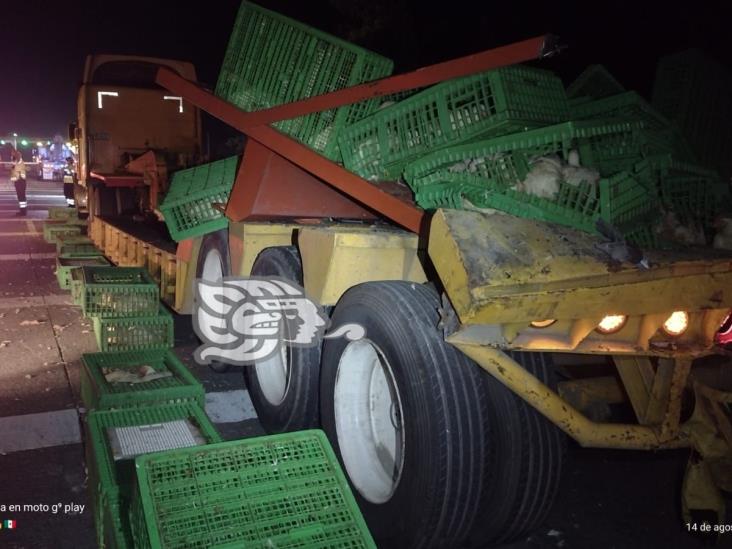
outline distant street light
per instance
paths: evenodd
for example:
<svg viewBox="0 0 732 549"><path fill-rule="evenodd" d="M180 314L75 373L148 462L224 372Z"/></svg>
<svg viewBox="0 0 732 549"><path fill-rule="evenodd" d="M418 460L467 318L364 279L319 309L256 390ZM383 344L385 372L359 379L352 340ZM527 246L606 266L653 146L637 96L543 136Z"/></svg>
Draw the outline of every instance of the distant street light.
<svg viewBox="0 0 732 549"><path fill-rule="evenodd" d="M18 137L17 133L13 133L13 138L14 148L17 149L17 137Z"/></svg>

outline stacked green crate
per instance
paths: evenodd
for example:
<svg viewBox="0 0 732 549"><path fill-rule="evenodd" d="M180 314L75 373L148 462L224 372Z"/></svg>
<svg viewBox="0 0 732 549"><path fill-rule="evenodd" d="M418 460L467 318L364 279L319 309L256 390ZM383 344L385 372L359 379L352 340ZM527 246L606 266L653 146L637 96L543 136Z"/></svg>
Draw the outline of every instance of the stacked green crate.
<svg viewBox="0 0 732 549"><path fill-rule="evenodd" d="M406 164L437 149L487 137L511 134L533 128L555 124L569 119L569 108L561 80L550 72L522 66L512 66L473 76L447 81L427 89L393 105L380 110L371 116L351 125L342 132L339 141L345 167L364 178L375 181L399 179Z"/></svg>
<svg viewBox="0 0 732 549"><path fill-rule="evenodd" d="M242 2L230 39L216 88L217 95L247 111L255 111L331 92L391 75L393 64L390 60L296 21L248 2ZM339 159L337 140L340 131L348 125L368 115L378 107L379 102L372 100L314 113L301 117L276 123L277 128L331 159Z"/></svg>
<svg viewBox="0 0 732 549"><path fill-rule="evenodd" d="M154 349L132 351L91 353L82 355L82 364L80 385L82 401L87 409L99 410L116 408L137 407L162 403L197 402L200 406L204 406L204 391L202 386L180 360L168 349ZM152 370L156 374L162 373L167 376L139 383L131 383L123 380L117 381L108 381L107 377L122 373L137 377Z"/></svg>
<svg viewBox="0 0 732 549"><path fill-rule="evenodd" d="M178 241L223 229L228 226L228 221L221 211L215 208L214 204L226 204L236 176L239 157L235 156L189 169L176 172L172 177L170 188L160 208L172 238Z"/></svg>
<svg viewBox="0 0 732 549"><path fill-rule="evenodd" d="M624 88L604 66L600 65L590 65L573 83L568 86L567 91L568 98L573 99L579 98L598 99L618 94L624 92Z"/></svg>
<svg viewBox="0 0 732 549"><path fill-rule="evenodd" d="M656 154L674 154L679 160L688 161L694 161L694 156L689 145L679 131L677 127L655 109L637 93L633 91L630 91L593 101L572 101L572 117L577 120L584 120L602 118L622 118L642 122L644 126L644 137L647 144L647 153L651 155Z"/></svg>
<svg viewBox="0 0 732 549"><path fill-rule="evenodd" d="M157 315L159 308L159 288L146 269L133 267L89 267L85 266L81 268L82 280L80 290L80 302L84 316L117 317L129 317L150 316Z"/></svg>
<svg viewBox="0 0 732 549"><path fill-rule="evenodd" d="M110 540L122 547L132 547L128 519L128 513L132 488L135 483L135 471L134 458L139 455L176 448L220 442L220 437L202 409L196 403L184 403L92 412L88 413L86 426L88 483L96 526L98 540L101 545Z"/></svg>
<svg viewBox="0 0 732 549"><path fill-rule="evenodd" d="M116 318L100 317L93 317L93 326L99 350L105 352L139 350L149 350L171 348L174 344L174 326L172 316L162 304L159 313L153 316L125 317Z"/></svg>
<svg viewBox="0 0 732 549"><path fill-rule="evenodd" d="M56 251L60 254L64 250L68 250L68 252L82 252L85 250L90 250L95 253L97 249L92 240L88 236L78 233L67 235L61 235L56 237Z"/></svg>
<svg viewBox="0 0 732 549"><path fill-rule="evenodd" d="M48 207L48 218L51 220L58 220L63 221L75 219L78 219L78 213L76 209L67 207Z"/></svg>
<svg viewBox="0 0 732 549"><path fill-rule="evenodd" d="M639 227L647 227L658 218L658 209L654 204L654 190L644 183L643 174L635 174L636 155L640 155L643 142L637 135L640 124L627 121L597 121L571 122L549 127L440 150L409 165L405 171L405 178L414 191L418 204L427 209L442 207L463 208L467 206L494 209L522 217L552 222L589 232L596 233L596 221L601 218L616 226L631 239ZM533 195L523 190L520 185L526 178L534 161L548 156L566 165L571 154L576 154L582 166L594 167L603 178L597 182L557 180L557 192L552 198ZM622 165L624 160L629 169L615 173L611 166Z"/></svg>
<svg viewBox="0 0 732 549"><path fill-rule="evenodd" d="M64 251L57 256L56 261L56 274L59 285L61 289L71 290L72 274L74 270L79 270L84 266L97 266L99 267L110 266L109 261L105 259L101 253L97 251L92 253L68 252Z"/></svg>
<svg viewBox="0 0 732 549"><path fill-rule="evenodd" d="M43 234L44 240L49 243L56 243L59 237L78 236L82 235L82 224L78 223L74 223L58 220L44 221Z"/></svg>
<svg viewBox="0 0 732 549"><path fill-rule="evenodd" d="M136 459L137 483L130 511L130 524L135 545L139 548L240 547L297 547L376 548L332 449L322 431L312 430L229 442L144 455Z"/></svg>

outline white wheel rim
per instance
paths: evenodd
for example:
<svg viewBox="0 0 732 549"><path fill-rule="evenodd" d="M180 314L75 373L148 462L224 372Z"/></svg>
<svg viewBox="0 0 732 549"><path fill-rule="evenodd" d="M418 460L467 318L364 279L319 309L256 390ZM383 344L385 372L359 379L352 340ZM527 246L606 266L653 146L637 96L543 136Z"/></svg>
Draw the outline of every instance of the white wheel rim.
<svg viewBox="0 0 732 549"><path fill-rule="evenodd" d="M334 389L334 408L337 439L346 470L354 486L365 499L376 504L382 504L389 500L398 486L404 462L405 446L402 405L391 367L380 349L368 339L348 343L340 359Z"/></svg>
<svg viewBox="0 0 732 549"><path fill-rule="evenodd" d="M223 260L221 255L218 250L214 249L208 251L204 261L201 276L202 280L209 282L220 282L223 278ZM223 303L217 302L214 305L219 305L221 309L215 310L218 314L218 322L214 323L214 327L224 330L226 327L226 320L224 317Z"/></svg>
<svg viewBox="0 0 732 549"><path fill-rule="evenodd" d="M258 383L265 398L272 405L279 405L285 398L289 387L290 375L290 363L289 365L290 353L288 347L283 340L283 333L280 334L279 350L267 359L255 362L255 368Z"/></svg>

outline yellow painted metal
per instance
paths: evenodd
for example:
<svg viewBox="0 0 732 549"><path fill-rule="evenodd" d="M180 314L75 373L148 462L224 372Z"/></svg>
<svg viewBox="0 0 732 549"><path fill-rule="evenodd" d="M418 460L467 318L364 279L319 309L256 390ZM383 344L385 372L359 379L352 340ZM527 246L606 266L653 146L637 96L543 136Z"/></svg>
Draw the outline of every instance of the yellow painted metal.
<svg viewBox="0 0 732 549"><path fill-rule="evenodd" d="M184 291L179 295L177 290L185 288L185 280L189 275L187 262L178 259L175 254L158 248L119 229L110 223L97 217L92 220L92 238L96 245L103 244L104 254L115 264L121 266L134 266L145 267L159 286L161 299L178 312L190 312L190 291Z"/></svg>
<svg viewBox="0 0 732 549"><path fill-rule="evenodd" d="M659 424L660 418L656 422L648 421L646 416L649 405L651 390L654 381L655 373L649 357L637 356L629 356L625 357L617 356L613 356L614 361L639 423L644 425L649 424Z"/></svg>
<svg viewBox="0 0 732 549"><path fill-rule="evenodd" d="M175 310L182 314L191 314L193 311L193 306L195 291L194 285L196 276L197 259L200 252L202 238L198 237L193 239L190 261L184 261L178 258L177 265L178 270L176 278L175 299Z"/></svg>
<svg viewBox="0 0 732 549"><path fill-rule="evenodd" d="M249 276L253 263L261 251L269 247L293 245L295 232L301 225L289 223L261 223L242 222L229 224L229 242L232 276Z"/></svg>
<svg viewBox="0 0 732 549"><path fill-rule="evenodd" d="M560 397L579 410L583 411L597 404L615 404L624 402L625 399L622 388L617 379L611 376L603 376L601 377L596 377L572 380L558 383L557 391Z"/></svg>
<svg viewBox="0 0 732 549"><path fill-rule="evenodd" d="M457 341L450 337L449 341L498 380L536 409L581 445L587 447L627 449L650 449L688 446L690 441L686 431L680 431L674 439L662 441L656 428L649 426L622 424L604 424L591 421L499 349L476 344Z"/></svg>
<svg viewBox="0 0 732 549"><path fill-rule="evenodd" d="M334 305L345 291L357 284L373 281L396 280L424 283L427 279L418 256L418 235L396 230L331 226L327 227L301 227L298 237L298 244L303 262L304 281L306 290L311 297L323 305Z"/></svg>
<svg viewBox="0 0 732 549"><path fill-rule="evenodd" d="M689 253L683 255L658 252L646 253L652 267L646 271L629 264L615 265L609 263L606 255L596 247L597 239L590 235L548 224L506 215L440 209L433 217L428 244L429 255L461 322L465 324L505 324L552 318L563 319L596 318L612 313L636 316L665 313L673 310L698 311L709 309L724 310L732 307L732 256L705 251L701 255ZM628 352L638 347L637 341L625 346Z"/></svg>

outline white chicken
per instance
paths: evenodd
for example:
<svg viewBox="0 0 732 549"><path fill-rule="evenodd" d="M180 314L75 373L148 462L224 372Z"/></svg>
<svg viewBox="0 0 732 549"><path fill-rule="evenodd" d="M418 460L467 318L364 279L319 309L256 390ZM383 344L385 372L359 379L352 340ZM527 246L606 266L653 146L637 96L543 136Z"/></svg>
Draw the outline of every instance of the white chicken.
<svg viewBox="0 0 732 549"><path fill-rule="evenodd" d="M717 230L713 242L713 247L716 249L721 249L732 250L732 218L720 217L715 220L714 226Z"/></svg>
<svg viewBox="0 0 732 549"><path fill-rule="evenodd" d="M532 162L532 168L525 179L514 187L515 190L531 195L552 200L554 200L559 191L560 181L562 180L563 166L561 160L555 157L541 157Z"/></svg>

